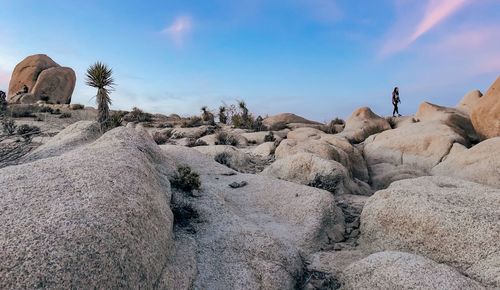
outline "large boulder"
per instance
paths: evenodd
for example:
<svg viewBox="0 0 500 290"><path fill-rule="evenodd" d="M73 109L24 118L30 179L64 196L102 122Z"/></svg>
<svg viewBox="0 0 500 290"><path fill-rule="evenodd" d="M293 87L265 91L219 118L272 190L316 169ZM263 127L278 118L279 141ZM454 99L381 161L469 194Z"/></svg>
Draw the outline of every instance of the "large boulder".
<svg viewBox="0 0 500 290"><path fill-rule="evenodd" d="M268 117L263 120L263 124L267 127L271 129L275 126L279 124L288 124L292 123L313 124L322 124L317 122L309 120L291 113L283 113L274 116Z"/></svg>
<svg viewBox="0 0 500 290"><path fill-rule="evenodd" d="M496 79L496 80L483 97L481 97L476 106L472 110L471 117L472 123L478 134L482 139L486 139L500 136L500 77Z"/></svg>
<svg viewBox="0 0 500 290"><path fill-rule="evenodd" d="M470 119L468 115L457 109L444 107L433 104L427 102L423 102L420 106L416 114L415 113L415 118L421 122L434 121L439 121L451 127L467 136L471 140L477 140L476 132L473 127Z"/></svg>
<svg viewBox="0 0 500 290"><path fill-rule="evenodd" d="M449 290L476 289L487 289L479 283L463 275L451 267L437 263L424 257L408 253L388 251L373 254L359 261L352 264L343 270L341 275L340 281L342 285L341 290L374 289L426 289L430 290L434 289Z"/></svg>
<svg viewBox="0 0 500 290"><path fill-rule="evenodd" d="M308 153L299 153L276 161L264 170L261 174L267 176L324 189L337 194L351 193L356 194L366 194L370 193L369 186L360 182L355 182L352 178L350 173L343 165L336 161L323 159L314 154Z"/></svg>
<svg viewBox="0 0 500 290"><path fill-rule="evenodd" d="M405 251L419 254L440 263L444 263L456 268L461 272L491 287L500 287L500 222L500 190L474 183L446 177L439 177L431 176L399 181L394 183L387 189L376 192L366 203L361 216L361 233L360 244L364 250L371 253L389 250Z"/></svg>
<svg viewBox="0 0 500 290"><path fill-rule="evenodd" d="M63 68L46 55L39 54L27 57L16 66L13 72L9 86L8 99L9 103L35 103L41 100L45 100L51 103L69 104L76 82L76 76L74 71L70 68ZM28 88L29 95L20 95L18 94L22 89L25 84Z"/></svg>
<svg viewBox="0 0 500 290"><path fill-rule="evenodd" d="M45 158L29 163L0 169L0 207L2 211L0 218L0 249L0 289L33 289L37 288L64 289L92 288L99 289L133 288L153 289L162 275L164 267L172 250L172 236L173 216L169 206L171 193L168 176L174 170L173 163L169 161L147 134L123 127L112 130L94 142L77 148L59 156Z"/></svg>
<svg viewBox="0 0 500 290"><path fill-rule="evenodd" d="M310 128L301 128L288 133L288 139L283 140L275 150L275 157L278 159L287 157L299 153L311 153L327 160L334 160L345 166L352 174L356 178L364 182L368 182L369 178L367 166L360 150L352 145L349 141L343 137L336 135L326 134L316 129Z"/></svg>
<svg viewBox="0 0 500 290"><path fill-rule="evenodd" d="M48 102L56 104L69 104L76 84L76 75L72 68L65 67L53 67L45 70L41 72L36 83L31 92L34 94L37 99L43 99L44 97L48 97Z"/></svg>
<svg viewBox="0 0 500 290"><path fill-rule="evenodd" d="M169 156L173 157L178 164L188 165L201 176L202 186L199 197L188 200L189 204L197 213L199 222L193 223L192 237L197 244L194 250L188 251L196 254L196 276L189 288L198 289L293 289L298 287L303 267L301 256L313 253L324 247L329 247L333 241L341 240L344 233L344 217L341 210L336 206L333 195L326 191L254 174L239 174L191 148L166 145L162 147ZM237 188L231 188L228 184L239 183L245 181L247 185Z"/></svg>
<svg viewBox="0 0 500 290"><path fill-rule="evenodd" d="M365 141L364 154L370 173L372 184L375 189L385 188L389 184L395 180L425 175L429 175L432 168L441 162L449 153L454 144L458 143L468 147L469 143L466 134L437 120L410 124L372 136Z"/></svg>
<svg viewBox="0 0 500 290"><path fill-rule="evenodd" d="M456 108L470 116L473 110L480 101L480 100L483 95L479 90L473 90L465 95L459 103Z"/></svg>
<svg viewBox="0 0 500 290"><path fill-rule="evenodd" d="M460 150L456 153L452 153L442 162L432 169L432 174L435 175L448 176L455 177L483 184L495 187L500 188L500 137L496 137L484 141L469 149L466 148L454 150Z"/></svg>
<svg viewBox="0 0 500 290"><path fill-rule="evenodd" d="M350 141L356 143L362 142L371 135L387 130L391 129L391 127L387 120L375 114L370 108L366 107L362 107L354 111L350 117L346 120L346 124L344 130L341 135L346 137Z"/></svg>
<svg viewBox="0 0 500 290"><path fill-rule="evenodd" d="M59 67L59 65L46 55L42 54L35 55L29 56L15 66L9 85L8 96L7 100L11 103L11 98L21 91L24 85L28 86L30 90L34 87L38 78L42 71L50 68Z"/></svg>

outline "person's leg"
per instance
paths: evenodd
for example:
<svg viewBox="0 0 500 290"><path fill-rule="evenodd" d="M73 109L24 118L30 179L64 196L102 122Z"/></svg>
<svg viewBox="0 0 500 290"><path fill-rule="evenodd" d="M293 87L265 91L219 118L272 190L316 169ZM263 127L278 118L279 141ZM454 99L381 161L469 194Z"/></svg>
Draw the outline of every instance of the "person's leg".
<svg viewBox="0 0 500 290"><path fill-rule="evenodd" d="M394 117L397 110L397 105L393 104L394 109L393 110L393 114L392 112L393 117Z"/></svg>

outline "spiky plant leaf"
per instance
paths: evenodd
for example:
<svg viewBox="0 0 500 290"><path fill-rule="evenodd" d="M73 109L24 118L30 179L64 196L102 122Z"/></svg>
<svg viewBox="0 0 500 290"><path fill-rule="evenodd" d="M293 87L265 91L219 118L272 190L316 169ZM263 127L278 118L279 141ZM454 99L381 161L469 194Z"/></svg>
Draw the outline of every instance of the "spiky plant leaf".
<svg viewBox="0 0 500 290"><path fill-rule="evenodd" d="M87 69L86 78L86 84L92 87L99 89L105 89L109 93L113 88L115 84L112 75L112 69L107 66L107 65L100 62L96 62L96 63L92 65Z"/></svg>

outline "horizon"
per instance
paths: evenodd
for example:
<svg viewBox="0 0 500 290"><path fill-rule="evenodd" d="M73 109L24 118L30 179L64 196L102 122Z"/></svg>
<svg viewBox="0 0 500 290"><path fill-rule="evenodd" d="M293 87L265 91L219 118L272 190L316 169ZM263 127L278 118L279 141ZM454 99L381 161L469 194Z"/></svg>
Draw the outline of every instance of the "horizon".
<svg viewBox="0 0 500 290"><path fill-rule="evenodd" d="M465 94L474 89L485 91L500 73L500 2L492 0L479 1L465 0L385 0L358 5L344 1L314 0L239 1L219 0L208 3L201 1L151 1L147 3L132 1L85 1L72 6L61 0L44 3L31 0L0 0L0 90L7 91L9 79L15 65L30 54L46 54L61 65L73 68L77 75L77 83L71 102L94 106L95 90L85 85L84 77L87 67L99 60L113 68L117 86L111 97L113 101L112 109L130 110L134 106L153 113L195 115L204 104L214 111L222 102L231 103L242 98L256 115L290 112L321 122L338 117L346 118L358 107L369 106L376 114L389 115L392 110L390 100L393 87L398 86L401 91L401 111L404 115L413 114L422 101L454 107Z"/></svg>

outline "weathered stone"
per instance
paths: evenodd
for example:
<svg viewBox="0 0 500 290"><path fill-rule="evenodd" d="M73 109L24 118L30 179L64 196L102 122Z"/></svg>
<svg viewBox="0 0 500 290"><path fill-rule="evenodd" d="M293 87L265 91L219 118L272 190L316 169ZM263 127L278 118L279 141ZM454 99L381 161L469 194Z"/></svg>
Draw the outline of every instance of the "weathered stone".
<svg viewBox="0 0 500 290"><path fill-rule="evenodd" d="M471 118L474 127L479 136L483 139L486 139L500 136L500 77L496 79L496 80L483 97L481 97L476 106L472 109Z"/></svg>
<svg viewBox="0 0 500 290"><path fill-rule="evenodd" d="M500 273L500 266L497 260L500 247L500 190L474 183L446 177L438 177L432 176L399 181L394 183L387 189L376 192L366 203L361 216L361 232L360 245L368 252L374 252L390 250L405 251L415 253L456 268L461 272L477 279L483 284L493 287L500 287L500 280L493 273Z"/></svg>
<svg viewBox="0 0 500 290"><path fill-rule="evenodd" d="M343 270L341 276L342 290L373 289L438 289L447 290L478 289L487 289L479 283L461 274L457 271L449 266L437 263L431 260L417 255L407 253L387 251L389 252L382 252L371 255L366 258L352 264Z"/></svg>
<svg viewBox="0 0 500 290"><path fill-rule="evenodd" d="M76 75L72 68L64 67L54 67L42 71L39 76L35 85L31 91L37 99L41 100L45 98L48 98L47 102L57 104L69 104L76 84Z"/></svg>

